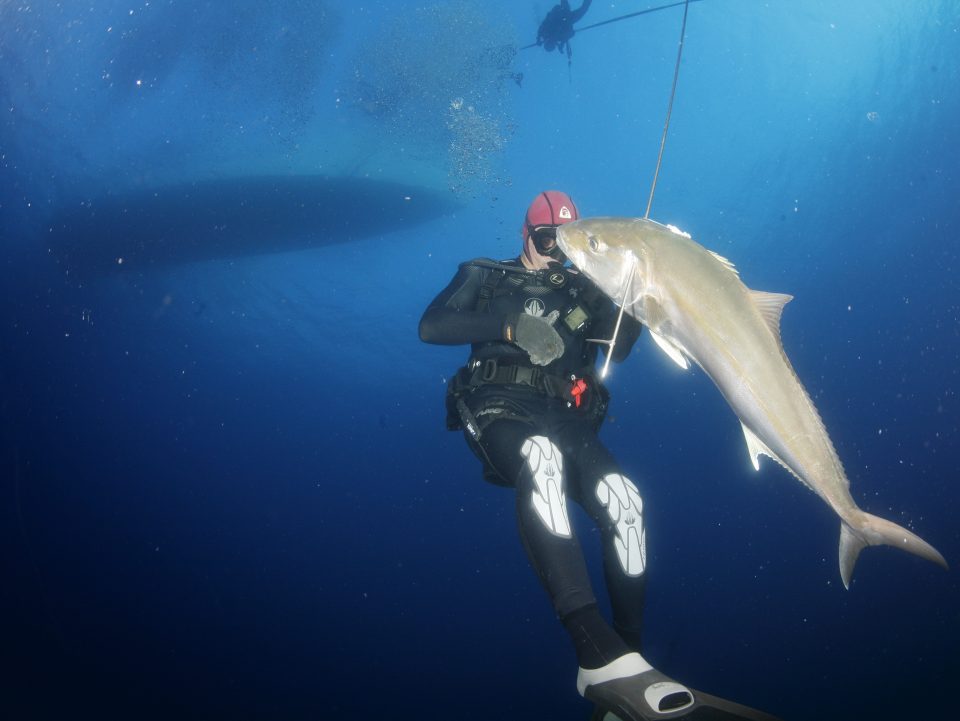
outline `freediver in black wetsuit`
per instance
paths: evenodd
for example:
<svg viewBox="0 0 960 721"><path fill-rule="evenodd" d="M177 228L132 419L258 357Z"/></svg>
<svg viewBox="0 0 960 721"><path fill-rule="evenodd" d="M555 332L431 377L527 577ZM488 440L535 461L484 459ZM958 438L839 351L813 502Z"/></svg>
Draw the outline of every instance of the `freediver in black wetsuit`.
<svg viewBox="0 0 960 721"><path fill-rule="evenodd" d="M606 411L607 393L593 371L599 347L586 338L610 337L616 320L616 308L588 279L562 265L554 234L557 225L578 218L576 206L566 194L549 190L539 195L528 211L523 228L524 246L520 258L502 262L477 260L462 264L452 282L428 307L420 323L420 339L435 344L473 344L470 359L450 383L448 398L448 428L464 429L468 444L483 462L486 479L515 488L521 535L531 560L552 599L555 610L572 635L581 667L594 670L630 652L630 646L600 617L579 544L570 527L566 509L567 495L584 507L603 532L606 577L614 603L615 624L622 634L639 645L644 584L645 550L640 495L596 435ZM620 361L628 354L641 329L637 322L625 317L613 360Z"/></svg>
<svg viewBox="0 0 960 721"><path fill-rule="evenodd" d="M646 721L653 718L728 719L773 719L766 715L702 715L707 700L742 708L698 693L661 675L639 654L647 559L642 499L638 489L597 436L607 410L608 394L594 370L600 346L586 339L611 339L617 322L617 307L585 276L562 264L566 261L556 243L556 227L580 217L571 197L557 190L540 193L529 207L522 229L523 248L519 258L498 262L480 258L462 264L452 281L430 304L419 323L420 338L427 343L450 345L471 344L470 358L447 385L447 429L462 430L469 446L482 463L485 479L514 489L521 540L560 620L573 642L579 665L577 690L604 711L612 711L625 721ZM613 617L612 627L600 613L580 546L568 517L567 499L580 504L600 530L605 580ZM641 330L639 322L624 314L610 359L618 363L627 357Z"/></svg>
<svg viewBox="0 0 960 721"><path fill-rule="evenodd" d="M575 33L573 25L583 17L589 8L592 0L584 0L581 6L575 11L571 10L569 0L561 0L561 2L550 10L539 26L536 44L541 45L549 52L555 49L562 53L566 53L569 62L572 57L570 42Z"/></svg>

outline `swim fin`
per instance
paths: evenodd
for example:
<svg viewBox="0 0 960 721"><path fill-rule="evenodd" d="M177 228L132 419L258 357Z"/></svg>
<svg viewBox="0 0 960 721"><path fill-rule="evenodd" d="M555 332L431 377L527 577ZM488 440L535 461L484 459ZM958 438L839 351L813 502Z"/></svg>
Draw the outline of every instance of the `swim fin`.
<svg viewBox="0 0 960 721"><path fill-rule="evenodd" d="M679 719L686 721L782 721L772 715L680 685L652 668L641 674L607 681L587 687L583 696L597 705L590 721L653 721Z"/></svg>

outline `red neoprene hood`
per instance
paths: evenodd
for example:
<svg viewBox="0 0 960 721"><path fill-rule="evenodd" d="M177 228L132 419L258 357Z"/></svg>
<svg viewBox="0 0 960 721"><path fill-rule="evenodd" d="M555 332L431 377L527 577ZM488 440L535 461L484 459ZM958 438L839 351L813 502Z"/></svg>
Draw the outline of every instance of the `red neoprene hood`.
<svg viewBox="0 0 960 721"><path fill-rule="evenodd" d="M530 230L535 227L549 225L556 226L579 219L579 213L572 199L563 191L549 190L540 193L529 206L522 229L524 239L528 238Z"/></svg>

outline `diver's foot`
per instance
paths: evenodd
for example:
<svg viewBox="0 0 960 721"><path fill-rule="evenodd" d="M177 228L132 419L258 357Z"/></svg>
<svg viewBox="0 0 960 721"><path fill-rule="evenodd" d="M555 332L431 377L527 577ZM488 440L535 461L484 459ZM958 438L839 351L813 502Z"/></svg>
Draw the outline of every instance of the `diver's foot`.
<svg viewBox="0 0 960 721"><path fill-rule="evenodd" d="M579 669L577 687L580 694L600 707L612 712L625 721L646 721L659 718L670 718L675 714L691 707L695 703L691 690L656 671L639 653L629 653L598 669Z"/></svg>

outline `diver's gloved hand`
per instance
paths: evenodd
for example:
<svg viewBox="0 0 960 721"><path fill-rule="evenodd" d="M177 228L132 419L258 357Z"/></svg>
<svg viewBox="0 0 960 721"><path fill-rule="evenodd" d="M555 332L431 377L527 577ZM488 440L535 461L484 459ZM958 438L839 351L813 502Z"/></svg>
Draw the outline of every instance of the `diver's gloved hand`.
<svg viewBox="0 0 960 721"><path fill-rule="evenodd" d="M555 310L544 317L535 316L525 313L521 313L508 321L505 331L505 338L513 342L529 354L531 362L536 365L545 366L552 362L561 356L564 350L562 339L553 326L559 316L559 311Z"/></svg>

